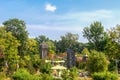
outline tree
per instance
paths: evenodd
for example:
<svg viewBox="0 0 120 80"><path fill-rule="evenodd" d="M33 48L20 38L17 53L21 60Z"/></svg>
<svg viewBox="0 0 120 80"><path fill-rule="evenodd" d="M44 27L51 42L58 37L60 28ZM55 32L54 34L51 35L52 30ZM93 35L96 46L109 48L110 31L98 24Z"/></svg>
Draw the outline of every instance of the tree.
<svg viewBox="0 0 120 80"><path fill-rule="evenodd" d="M61 39L58 44L59 44L60 53L61 52L65 52L68 48L72 47L70 48L76 48L74 46L76 43L79 37L78 34L66 33L65 36L61 36Z"/></svg>
<svg viewBox="0 0 120 80"><path fill-rule="evenodd" d="M20 44L18 40L13 36L11 32L6 32L5 27L0 27L0 47L2 50L4 55L4 59L7 66L8 64L8 67L9 71L13 71L17 69L16 68L15 65L19 62L19 58L20 56L18 54L18 49L17 49L19 45L20 47Z"/></svg>
<svg viewBox="0 0 120 80"><path fill-rule="evenodd" d="M41 35L35 38L35 39L38 43L39 44L43 43L44 42L49 41L49 38L43 35Z"/></svg>
<svg viewBox="0 0 120 80"><path fill-rule="evenodd" d="M6 28L7 33L8 32L12 32L12 35L18 39L16 40L19 40L21 45L18 47L19 52L20 56L23 56L24 51L25 53L26 47L26 41L28 37L28 32L26 30L26 26L24 21L14 18L12 19L10 19L4 22L3 23L3 24Z"/></svg>
<svg viewBox="0 0 120 80"><path fill-rule="evenodd" d="M39 46L36 44L38 44L36 40L33 38L28 38L26 43L27 47L26 45L27 51L29 54L29 55L38 54L39 52Z"/></svg>
<svg viewBox="0 0 120 80"><path fill-rule="evenodd" d="M120 56L119 52L120 54L120 49L119 51L120 45L120 25L115 26L117 27L111 28L108 32L108 38L107 43L105 47L105 50L106 54L110 60L111 59L113 58L116 59L120 59L119 55Z"/></svg>
<svg viewBox="0 0 120 80"><path fill-rule="evenodd" d="M87 67L89 72L91 73L98 72L102 72L107 71L108 67L108 63L107 59L104 54L105 53L95 51L91 51L91 52L88 58Z"/></svg>
<svg viewBox="0 0 120 80"><path fill-rule="evenodd" d="M116 25L116 27L111 29L109 32L110 36L110 37L112 40L113 41L114 41L120 44L120 25Z"/></svg>
<svg viewBox="0 0 120 80"><path fill-rule="evenodd" d="M106 43L106 36L105 38L106 34L104 31L104 28L100 22L94 22L94 23L89 26L91 27L85 27L83 30L83 37L87 38L89 42L93 47L95 50L99 51L103 51L104 50L104 46Z"/></svg>

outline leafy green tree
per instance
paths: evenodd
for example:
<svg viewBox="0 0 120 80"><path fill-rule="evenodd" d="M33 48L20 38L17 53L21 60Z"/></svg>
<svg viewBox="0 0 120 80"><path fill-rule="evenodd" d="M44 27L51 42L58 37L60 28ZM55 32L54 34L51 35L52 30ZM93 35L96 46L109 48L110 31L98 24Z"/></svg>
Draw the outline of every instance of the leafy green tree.
<svg viewBox="0 0 120 80"><path fill-rule="evenodd" d="M87 38L90 44L93 48L94 49L98 51L103 51L104 50L104 46L106 43L106 36L105 38L106 34L104 31L104 28L100 22L95 22L91 24L90 27L85 27L83 30L83 37Z"/></svg>
<svg viewBox="0 0 120 80"><path fill-rule="evenodd" d="M109 31L110 37L112 40L120 44L120 25L115 25L117 26L113 28Z"/></svg>
<svg viewBox="0 0 120 80"><path fill-rule="evenodd" d="M107 43L105 47L105 51L106 55L110 62L109 66L109 70L111 71L115 71L116 67L115 64L115 60L113 59L120 59L120 53L119 55L120 51L120 25L116 25L116 27L111 28L108 32L108 36ZM120 64L119 62L118 65L118 69L120 65Z"/></svg>
<svg viewBox="0 0 120 80"><path fill-rule="evenodd" d="M88 70L90 73L99 72L103 72L108 70L108 61L105 55L103 54L105 53L95 51L91 51L91 52L88 58L87 66Z"/></svg>
<svg viewBox="0 0 120 80"><path fill-rule="evenodd" d="M25 53L26 47L26 41L28 37L28 32L26 30L26 26L24 21L14 18L12 19L10 19L4 22L3 23L3 24L6 28L7 33L8 32L12 32L12 35L18 39L16 40L19 40L21 45L18 47L19 52L20 56L23 56L24 51Z"/></svg>
<svg viewBox="0 0 120 80"><path fill-rule="evenodd" d="M26 45L27 51L29 54L29 55L38 54L39 54L39 46L36 44L38 44L37 41L33 38L28 38L26 43L27 47Z"/></svg>
<svg viewBox="0 0 120 80"><path fill-rule="evenodd" d="M60 52L65 52L68 48L72 47L70 48L74 48L74 46L78 40L79 37L78 34L67 33L63 36L61 36L61 39L58 44L59 44L60 48L59 46Z"/></svg>
<svg viewBox="0 0 120 80"><path fill-rule="evenodd" d="M18 46L20 46L20 44L18 40L13 36L11 32L6 32L5 27L0 27L0 32L1 30L0 35L1 33L0 38L0 48L3 50L5 63L8 65L8 70L11 71L15 71L16 69L16 65L19 61L20 56L18 54Z"/></svg>
<svg viewBox="0 0 120 80"><path fill-rule="evenodd" d="M108 58L110 60L114 58L115 59L119 57L119 46L117 42L113 41L109 38L107 41L107 43L105 47L105 51L106 55Z"/></svg>
<svg viewBox="0 0 120 80"><path fill-rule="evenodd" d="M35 39L38 43L39 45L44 42L49 41L49 38L44 35L41 35L35 38Z"/></svg>
<svg viewBox="0 0 120 80"><path fill-rule="evenodd" d="M107 40L107 44L105 48L106 50L106 54L107 54L109 59L113 59L112 58L116 59L120 59L119 55L120 56L119 52L120 54L120 48L119 50L120 46L120 25L115 26L117 27L111 28L111 31L110 29L108 33L109 35L109 39Z"/></svg>

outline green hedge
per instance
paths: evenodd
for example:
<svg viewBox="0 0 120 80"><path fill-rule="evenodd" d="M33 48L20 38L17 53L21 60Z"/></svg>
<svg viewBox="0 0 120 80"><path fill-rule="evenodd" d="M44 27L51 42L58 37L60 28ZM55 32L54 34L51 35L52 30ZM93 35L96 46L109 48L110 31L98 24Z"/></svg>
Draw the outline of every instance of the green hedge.
<svg viewBox="0 0 120 80"><path fill-rule="evenodd" d="M96 72L92 75L93 79L94 80L118 80L118 76L116 74L109 72L97 72L99 73Z"/></svg>

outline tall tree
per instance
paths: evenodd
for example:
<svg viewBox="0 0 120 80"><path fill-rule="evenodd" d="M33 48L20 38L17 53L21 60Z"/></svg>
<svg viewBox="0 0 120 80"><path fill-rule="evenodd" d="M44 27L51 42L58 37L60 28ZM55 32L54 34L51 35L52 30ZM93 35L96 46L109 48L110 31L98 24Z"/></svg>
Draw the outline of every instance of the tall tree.
<svg viewBox="0 0 120 80"><path fill-rule="evenodd" d="M116 25L116 27L111 29L109 32L110 36L110 37L112 40L113 41L114 41L120 44L120 25Z"/></svg>
<svg viewBox="0 0 120 80"><path fill-rule="evenodd" d="M100 22L95 22L91 24L90 27L85 27L83 30L83 37L87 38L89 42L93 47L95 50L102 51L104 50L104 46L106 43L106 36L105 38L106 34L104 31L104 28Z"/></svg>
<svg viewBox="0 0 120 80"><path fill-rule="evenodd" d="M39 46L36 44L38 44L36 40L33 38L28 38L27 40L27 44L26 49L27 47L27 52L31 54L31 55L36 54L40 53L39 52Z"/></svg>
<svg viewBox="0 0 120 80"><path fill-rule="evenodd" d="M13 36L11 32L6 32L5 27L0 27L0 47L2 50L4 55L4 59L5 61L8 66L9 70L13 70L14 69L15 71L15 67L12 66L15 65L17 63L18 63L20 55L19 57L18 53L18 49L17 49L20 44L18 40Z"/></svg>
<svg viewBox="0 0 120 80"><path fill-rule="evenodd" d="M115 58L116 60L116 58L120 59L119 55L120 56L119 52L120 54L120 25L118 25L115 27L110 29L108 33L109 35L109 39L107 41L107 45L105 46L106 54L108 55L109 59Z"/></svg>
<svg viewBox="0 0 120 80"><path fill-rule="evenodd" d="M49 41L49 38L44 35L41 35L35 38L39 45L40 44L44 42Z"/></svg>
<svg viewBox="0 0 120 80"><path fill-rule="evenodd" d="M60 45L61 49L60 48L61 51L59 52L65 52L68 48L72 47L70 48L76 48L74 47L77 42L78 42L78 38L79 38L78 34L67 33L63 36L61 36L61 39L58 44Z"/></svg>
<svg viewBox="0 0 120 80"><path fill-rule="evenodd" d="M12 32L12 35L16 37L20 42L21 44L18 48L20 56L22 56L26 49L25 50L26 42L26 41L28 37L28 32L26 30L26 26L24 21L14 18L15 19L10 19L4 22L3 23L3 24L6 28L7 33L8 32Z"/></svg>

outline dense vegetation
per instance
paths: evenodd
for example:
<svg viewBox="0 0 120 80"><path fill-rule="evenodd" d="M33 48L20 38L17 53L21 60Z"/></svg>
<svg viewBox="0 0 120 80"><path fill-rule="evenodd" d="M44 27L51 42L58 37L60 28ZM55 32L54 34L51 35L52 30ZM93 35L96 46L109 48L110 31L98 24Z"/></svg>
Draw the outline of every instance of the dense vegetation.
<svg viewBox="0 0 120 80"><path fill-rule="evenodd" d="M67 71L64 71L62 76L64 80L71 80L71 78L75 80L77 80L78 75L77 74L77 69L80 69L89 71L90 75L91 76L96 80L102 80L101 76L106 76L112 80L117 80L116 74L112 74L115 73L116 69L115 61L117 60L117 64L118 70L120 66L119 62L120 56L120 25L116 25L116 26L106 31L105 32L104 27L101 22L93 22L89 27L85 27L83 30L83 37L87 38L88 42L89 43L83 43L78 41L79 35L77 34L73 34L69 32L62 36L60 40L54 40L56 41L50 40L47 36L43 35L40 35L35 38L29 38L29 33L26 29L26 25L24 21L14 18L15 19L10 19L4 22L3 21L3 26L0 26L0 78L3 79L9 77L12 79L17 80L54 80L53 76L51 74L51 64L49 63L45 63L45 61L41 59L40 58L39 51L39 46L41 43L45 43L49 46L48 47L49 54L55 55L62 54L66 52L67 48L70 48L76 51L77 56L81 56L86 54L88 55L88 59L87 63L83 63L77 62L77 66L70 69L69 77ZM40 72L39 76L37 73L38 69ZM107 76L109 75L108 74L113 76L112 78ZM104 80L108 80L110 79L102 79ZM47 57L50 59L50 56Z"/></svg>

